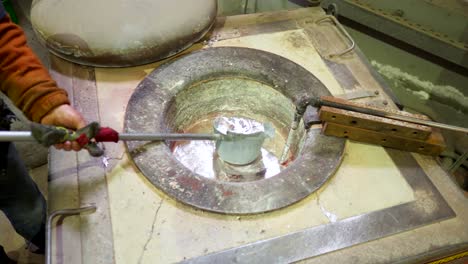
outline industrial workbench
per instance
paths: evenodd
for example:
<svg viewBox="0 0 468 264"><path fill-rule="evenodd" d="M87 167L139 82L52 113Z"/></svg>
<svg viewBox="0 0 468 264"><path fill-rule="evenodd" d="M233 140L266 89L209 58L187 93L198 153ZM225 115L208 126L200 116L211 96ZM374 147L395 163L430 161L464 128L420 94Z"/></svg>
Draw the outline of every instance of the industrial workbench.
<svg viewBox="0 0 468 264"><path fill-rule="evenodd" d="M93 204L97 207L96 212L74 217L60 218L54 221L52 239L52 263L170 263L184 261L191 263L281 263L299 261L307 263L383 263L427 261L432 258L466 249L468 241L468 204L466 198L432 157L425 156L348 141L341 165L333 177L316 192L300 202L274 212L245 216L216 214L196 209L176 201L156 188L141 174L128 155L123 143L105 145L106 153L104 158L91 158L86 152L68 153L50 150L49 213L59 209L72 208ZM373 91L377 96L356 100L382 107L395 108L394 100L388 89L336 22L318 7L288 11L227 17L220 17L207 37L183 53L207 48L225 46L246 47L268 51L292 60L314 74L335 95L364 90ZM61 87L67 88L74 106L90 121L98 121L103 125L122 130L127 103L138 83L163 62L131 68L107 69L78 66L51 55L51 72Z"/></svg>

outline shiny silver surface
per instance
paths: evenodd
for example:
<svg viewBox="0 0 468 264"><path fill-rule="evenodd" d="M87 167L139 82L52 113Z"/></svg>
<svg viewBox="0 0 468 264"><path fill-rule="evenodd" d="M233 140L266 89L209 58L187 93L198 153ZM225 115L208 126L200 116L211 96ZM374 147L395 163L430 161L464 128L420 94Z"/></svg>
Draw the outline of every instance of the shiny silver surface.
<svg viewBox="0 0 468 264"><path fill-rule="evenodd" d="M273 126L267 123L263 124L262 123L252 119L237 117L217 117L214 122L214 127L215 133L220 134L224 139L216 141L216 152L222 160L231 164L240 165L246 165L251 163L258 158L262 154L261 151L265 139L274 137L275 133Z"/></svg>
<svg viewBox="0 0 468 264"><path fill-rule="evenodd" d="M230 151L230 146L222 143L238 144L237 142L247 141L247 146L240 145L236 155L245 155L250 153L255 155L252 160L257 159L256 151L260 152L262 162L266 170L262 178L268 178L280 173L280 166L277 158L271 148L271 144L265 144L265 146L258 146L252 149L249 145L248 139L251 137L256 141L258 132L264 134L264 125L254 120L237 117L229 117L234 119L235 123L240 123L238 127L233 127L230 129L235 131L237 135L228 142L224 142L224 139L228 137L228 128L223 126L229 124L214 124L212 120L217 120L224 117L220 117L213 119L207 118L203 118L188 127L184 132L197 133L202 133L212 131L214 126L221 134L217 133L213 134L224 138L221 140L215 141L181 141L173 144L171 147L174 157L186 167L195 173L204 177L212 179L218 179L218 172L230 173L227 171L236 171L239 176L243 170L245 172L250 172L254 169L256 164L249 164L243 168L223 162L216 148L217 145L224 145L223 151ZM268 134L270 140L274 140L280 144L284 142L279 134L274 135L275 130L272 126ZM260 138L261 142L256 143L263 143L263 138ZM222 170L223 166L226 170Z"/></svg>
<svg viewBox="0 0 468 264"><path fill-rule="evenodd" d="M190 141L188 142L183 142L176 144L173 148L174 157L192 171L206 178L215 179L217 178L213 164L215 152L216 150L214 141ZM269 178L278 174L281 170L278 159L275 155L264 148L261 148L261 158L265 166L266 170L264 178Z"/></svg>

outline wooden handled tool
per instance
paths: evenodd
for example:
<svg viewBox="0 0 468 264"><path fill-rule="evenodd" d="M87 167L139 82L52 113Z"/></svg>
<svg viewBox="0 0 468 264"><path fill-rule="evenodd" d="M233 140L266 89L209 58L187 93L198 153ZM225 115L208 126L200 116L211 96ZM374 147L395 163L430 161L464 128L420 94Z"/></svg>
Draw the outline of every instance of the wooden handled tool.
<svg viewBox="0 0 468 264"><path fill-rule="evenodd" d="M322 132L326 135L347 138L357 141L380 145L387 147L429 155L439 155L445 150L446 146L440 130L443 129L465 133L468 133L468 129L466 128L448 125L431 121L428 117L401 111L382 109L360 103L353 102L329 96L320 97L319 119L324 123Z"/></svg>

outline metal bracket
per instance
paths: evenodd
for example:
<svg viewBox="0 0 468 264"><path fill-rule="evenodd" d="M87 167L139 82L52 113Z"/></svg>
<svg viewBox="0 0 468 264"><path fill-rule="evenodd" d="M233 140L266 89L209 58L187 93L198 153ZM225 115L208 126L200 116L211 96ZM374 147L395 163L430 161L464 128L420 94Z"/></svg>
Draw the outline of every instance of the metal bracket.
<svg viewBox="0 0 468 264"><path fill-rule="evenodd" d="M335 57L339 57L347 53L352 51L355 47L356 46L354 41L352 38L343 27L335 17L331 15L328 15L323 17L316 20L315 23L317 25L324 21L329 20L336 26L343 35L347 38L350 43L349 47L344 50L340 52L328 55L329 58Z"/></svg>
<svg viewBox="0 0 468 264"><path fill-rule="evenodd" d="M457 159L453 165L448 169L449 172L453 174L460 166L468 160L468 151L467 151Z"/></svg>
<svg viewBox="0 0 468 264"><path fill-rule="evenodd" d="M52 224L55 217L60 216L67 217L65 216L70 216L79 215L83 213L91 213L95 212L96 208L96 206L92 205L84 207L73 209L67 209L59 210L52 212L49 216L47 220L47 237L46 262L47 264L51 264L52 262L52 229Z"/></svg>
<svg viewBox="0 0 468 264"><path fill-rule="evenodd" d="M377 91L363 90L356 90L358 91L354 91L347 93L337 95L333 96L335 97L347 100L352 100L370 97L374 97L378 95L379 94L375 92Z"/></svg>
<svg viewBox="0 0 468 264"><path fill-rule="evenodd" d="M310 106L308 106L305 113L304 114L303 119L304 125L306 129L310 129L312 125L321 124L322 124L322 122L319 117L318 114L317 108ZM378 95L377 93L367 90L358 90L352 92L336 95L334 97L340 98L348 100L352 100L370 97L374 97Z"/></svg>

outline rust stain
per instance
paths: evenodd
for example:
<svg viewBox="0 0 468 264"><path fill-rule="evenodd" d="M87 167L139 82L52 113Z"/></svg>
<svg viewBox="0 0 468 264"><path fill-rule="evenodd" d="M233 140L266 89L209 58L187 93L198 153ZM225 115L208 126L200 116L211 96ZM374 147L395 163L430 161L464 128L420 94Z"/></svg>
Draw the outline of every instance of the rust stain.
<svg viewBox="0 0 468 264"><path fill-rule="evenodd" d="M281 162L281 166L282 166L286 167L290 165L290 163L294 161L295 160L295 156L291 155L289 158L282 163Z"/></svg>
<svg viewBox="0 0 468 264"><path fill-rule="evenodd" d="M222 192L222 196L224 197L228 197L233 195L234 193L230 190L225 190L223 186L221 186L220 189Z"/></svg>
<svg viewBox="0 0 468 264"><path fill-rule="evenodd" d="M233 192L231 191L223 191L223 196L226 197L233 195Z"/></svg>
<svg viewBox="0 0 468 264"><path fill-rule="evenodd" d="M203 185L202 184L198 179L190 177L184 176L186 177L180 177L177 181L184 187L189 188L194 191L198 191L202 189Z"/></svg>

